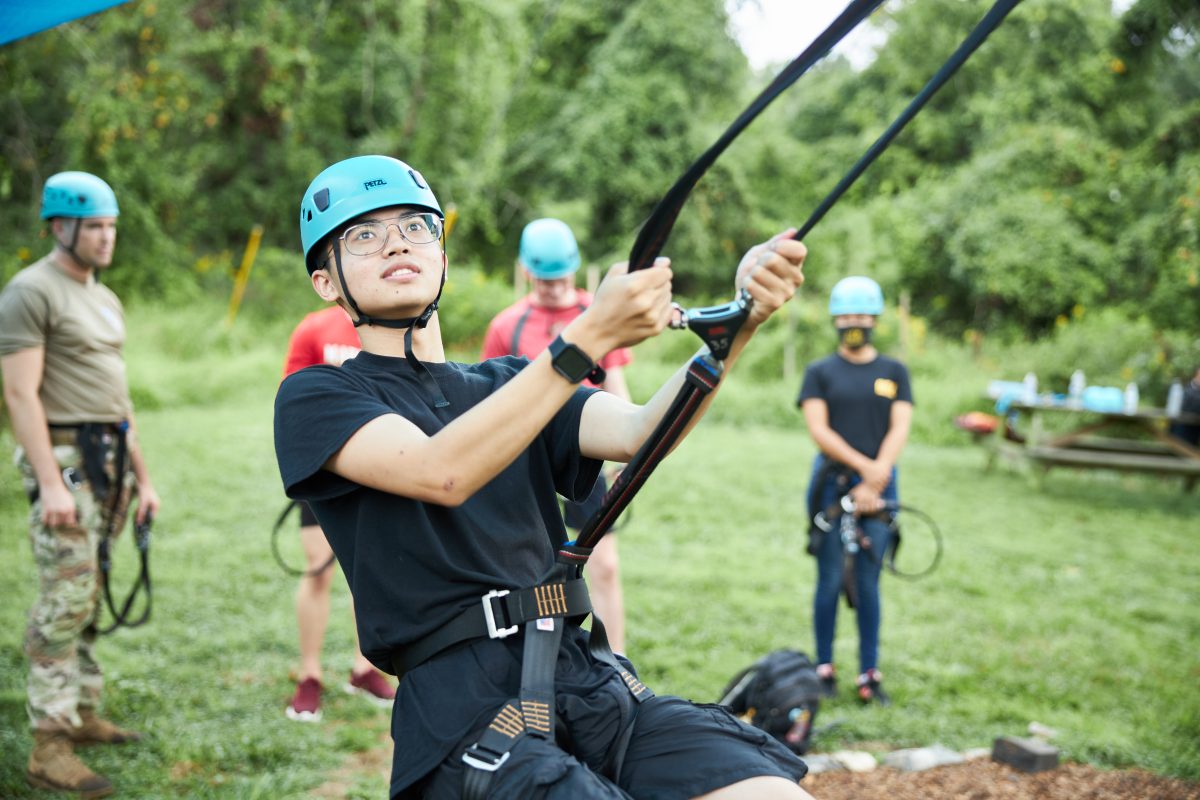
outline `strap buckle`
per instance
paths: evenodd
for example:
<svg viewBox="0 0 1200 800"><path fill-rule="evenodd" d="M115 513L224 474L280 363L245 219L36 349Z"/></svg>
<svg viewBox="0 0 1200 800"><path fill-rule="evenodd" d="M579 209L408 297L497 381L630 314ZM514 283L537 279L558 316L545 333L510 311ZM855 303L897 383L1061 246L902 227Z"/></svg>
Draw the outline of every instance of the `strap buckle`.
<svg viewBox="0 0 1200 800"><path fill-rule="evenodd" d="M462 761L469 766L490 773L499 769L510 758L511 750L497 756L493 751L481 748L478 744L474 744L462 754Z"/></svg>
<svg viewBox="0 0 1200 800"><path fill-rule="evenodd" d="M482 596L481 601L489 638L496 639L505 638L519 631L519 626L515 625L505 628L497 628L494 611L491 603L492 599L509 595L509 590L492 590ZM466 760L466 753L463 758Z"/></svg>

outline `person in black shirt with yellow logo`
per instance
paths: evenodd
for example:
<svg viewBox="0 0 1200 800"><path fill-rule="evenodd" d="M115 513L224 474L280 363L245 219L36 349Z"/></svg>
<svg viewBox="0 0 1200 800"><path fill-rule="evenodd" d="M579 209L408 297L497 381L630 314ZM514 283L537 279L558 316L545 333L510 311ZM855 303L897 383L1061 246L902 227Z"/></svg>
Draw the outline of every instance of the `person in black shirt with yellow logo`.
<svg viewBox="0 0 1200 800"><path fill-rule="evenodd" d="M810 432L820 451L814 462L808 494L809 516L836 507L843 494L851 496L859 522L862 546L853 558L860 662L856 688L860 701L888 703L877 664L881 608L878 586L882 563L892 538L888 523L878 513L898 501L895 465L909 435L913 401L908 371L900 361L881 355L870 342L878 315L883 312L883 295L878 283L868 277L852 276L839 281L832 290L829 308L840 339L836 352L807 366L798 400ZM810 547L817 559L818 575L813 608L818 670L827 694L834 695L836 684L833 654L837 610L843 579L844 556L842 539L834 534L814 537Z"/></svg>

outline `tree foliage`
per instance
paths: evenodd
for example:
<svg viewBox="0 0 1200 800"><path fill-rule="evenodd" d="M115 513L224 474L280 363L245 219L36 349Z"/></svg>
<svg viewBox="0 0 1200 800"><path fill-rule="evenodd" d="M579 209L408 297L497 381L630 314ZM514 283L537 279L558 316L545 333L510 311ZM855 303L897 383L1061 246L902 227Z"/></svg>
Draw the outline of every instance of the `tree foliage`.
<svg viewBox="0 0 1200 800"><path fill-rule="evenodd" d="M56 170L85 168L116 186L123 209L121 263L111 278L125 291L159 298L204 286L196 266L232 263L253 223L264 224L268 249L298 253L295 206L310 177L335 159L366 152L392 153L418 166L459 214L452 256L502 276L512 264L520 229L533 216L560 215L577 228L586 260L604 263L624 257L642 220L681 171L709 145L770 76L753 74L728 31L721 0L436 0L279 2L219 0L140 0L0 48L0 224L5 232L0 279L46 251L36 220L41 183ZM1114 308L1167 329L1194 330L1200 304L1200 11L1192 0L1139 0L1118 19L1106 0L1026 0L809 237L811 286L822 292L848 270L873 274L890 295L910 291L914 310L945 331L1043 332L1094 307ZM722 297L739 251L783 226L799 223L935 71L986 10L984 0L893 0L871 21L889 34L872 64L858 71L841 58L828 59L785 95L735 144L698 186L667 247L683 292Z"/></svg>

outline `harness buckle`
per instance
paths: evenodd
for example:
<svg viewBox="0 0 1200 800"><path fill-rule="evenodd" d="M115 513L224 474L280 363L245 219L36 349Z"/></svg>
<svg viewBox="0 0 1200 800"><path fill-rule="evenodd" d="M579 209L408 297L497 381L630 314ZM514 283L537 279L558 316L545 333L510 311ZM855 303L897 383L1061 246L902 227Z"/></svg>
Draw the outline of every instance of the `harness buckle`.
<svg viewBox="0 0 1200 800"><path fill-rule="evenodd" d="M493 751L482 748L475 744L462 753L462 761L469 766L489 773L497 770L510 758L511 750L497 756Z"/></svg>
<svg viewBox="0 0 1200 800"><path fill-rule="evenodd" d="M519 631L519 626L515 625L505 628L497 628L494 611L491 603L492 599L509 595L509 590L492 590L482 596L481 601L489 638L496 639L505 638ZM466 753L463 758L466 760Z"/></svg>

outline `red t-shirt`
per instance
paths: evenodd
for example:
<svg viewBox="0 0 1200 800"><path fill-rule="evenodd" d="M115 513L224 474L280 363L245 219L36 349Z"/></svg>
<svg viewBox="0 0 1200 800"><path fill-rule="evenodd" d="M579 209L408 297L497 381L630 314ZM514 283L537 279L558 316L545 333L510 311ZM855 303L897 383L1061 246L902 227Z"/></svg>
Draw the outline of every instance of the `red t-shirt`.
<svg viewBox="0 0 1200 800"><path fill-rule="evenodd" d="M485 337L481 356L482 360L507 355L525 356L532 359L544 351L565 326L579 316L592 302L592 295L584 290L576 290L577 304L562 308L552 309L534 305L532 293L498 314L489 325ZM629 348L618 348L600 359L599 364L605 369L625 366L633 360Z"/></svg>
<svg viewBox="0 0 1200 800"><path fill-rule="evenodd" d="M357 355L362 347L356 330L348 314L340 306L332 306L305 316L292 333L284 368L284 377L306 367L321 364L340 366L342 362Z"/></svg>

